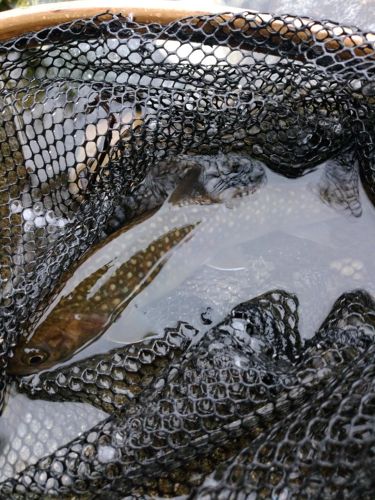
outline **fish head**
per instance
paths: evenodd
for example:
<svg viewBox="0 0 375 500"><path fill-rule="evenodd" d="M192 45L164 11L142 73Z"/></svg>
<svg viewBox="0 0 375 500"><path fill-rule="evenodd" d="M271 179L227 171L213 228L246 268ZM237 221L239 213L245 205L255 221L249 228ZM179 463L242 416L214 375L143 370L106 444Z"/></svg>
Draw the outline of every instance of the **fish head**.
<svg viewBox="0 0 375 500"><path fill-rule="evenodd" d="M31 336L22 339L17 345L9 361L7 370L9 374L20 376L33 374L50 368L70 358L81 348L104 332L108 318L107 316L96 313L89 313L81 314L70 312L62 318L55 318L53 314L38 326L35 331Z"/></svg>

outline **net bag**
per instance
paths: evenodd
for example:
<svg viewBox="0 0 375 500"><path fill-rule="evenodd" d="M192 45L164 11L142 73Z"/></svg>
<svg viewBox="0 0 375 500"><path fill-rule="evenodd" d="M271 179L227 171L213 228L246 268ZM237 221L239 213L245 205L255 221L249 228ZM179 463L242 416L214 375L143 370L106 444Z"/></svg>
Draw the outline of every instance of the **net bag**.
<svg viewBox="0 0 375 500"><path fill-rule="evenodd" d="M343 27L333 22L249 12L197 15L163 22L129 12L112 11L55 25L49 19L40 21L36 31L9 38L4 30L0 47L0 294L0 336L1 392L6 391L6 364L18 339L33 327L59 286L59 277L87 250L110 232L110 222L119 206L138 188L151 168L182 155L236 153L262 160L268 167L290 178L306 174L328 158L346 164L353 178L358 173L370 199L375 202L374 134L374 35L353 27ZM363 291L342 295L314 339L303 346L298 333L298 298L279 289L236 307L222 324L209 328L201 338L189 324L167 331L164 340L134 350L117 352L23 382L23 389L33 396L67 400L84 399L107 410L110 416L91 430L0 484L0 493L6 498L39 498L43 495L94 498L135 498L189 496L193 498L372 498L374 491L374 301ZM140 375L133 396L119 402L116 377L132 388L135 382L126 378L133 371ZM163 359L153 377L141 375L150 363L144 349L154 358ZM251 339L262 338L260 350L254 349ZM107 387L100 386L98 377L105 372Z"/></svg>

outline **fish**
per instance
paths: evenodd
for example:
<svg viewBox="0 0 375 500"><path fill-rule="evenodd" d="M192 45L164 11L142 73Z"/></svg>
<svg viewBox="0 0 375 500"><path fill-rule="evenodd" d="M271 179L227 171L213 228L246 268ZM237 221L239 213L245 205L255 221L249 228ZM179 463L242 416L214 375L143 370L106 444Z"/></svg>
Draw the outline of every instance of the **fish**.
<svg viewBox="0 0 375 500"><path fill-rule="evenodd" d="M158 260L190 232L195 226L190 224L174 228L153 242L145 249L129 257L128 263L124 262L112 276L110 270L120 264L104 260L101 266L92 263L99 249L105 248L104 252L109 255L113 254L112 246L120 246L113 241L135 226L144 222L155 214L161 203L167 199L167 205L176 206L194 204L198 193L200 201L205 197L205 204L219 203L222 196L236 195L246 188L246 193L255 192L265 182L265 172L262 163L238 154L222 154L179 158L172 164L163 164L152 169L143 186L124 198L128 206L127 216L122 218L120 228L101 243L97 244L82 260L82 264L76 264L74 274L82 276L82 280L73 290L66 294L62 290L60 299L53 309L33 328L33 332L19 342L9 362L8 374L29 374L52 367L57 363L67 360L74 353L103 334L133 299L140 292L149 284L161 270L163 263L159 264L148 276L147 266L154 266ZM60 281L64 283L72 273L71 269ZM130 217L132 221L121 228L121 224ZM232 166L236 165L236 171L232 173ZM96 288L100 289L96 292L91 292Z"/></svg>
<svg viewBox="0 0 375 500"><path fill-rule="evenodd" d="M9 94L0 96L0 106L6 119L0 122L0 141L2 145L0 156L0 214L2 231L0 239L0 412L4 401L5 367L8 357L17 343L28 331L31 321L36 323L40 317L41 306L46 298L57 285L64 270L71 266L100 239L109 216L113 212L119 195L128 189L121 165L114 161L110 168L108 158L113 156L116 143L120 139L112 129L113 115L102 121L90 139L90 129L95 128L89 116L91 107L86 108L87 113L83 120L81 155L76 148L76 156L69 168L58 166L55 158L64 156L61 151L57 154L56 148L44 138L34 143L36 149L30 154L25 125L32 117L35 107L42 106L45 118L51 119L56 109L63 114L69 110L70 104L64 101L68 87L78 100L88 102L98 94L73 84L44 82L40 86L35 83L28 86L28 96L24 98L22 89L14 89ZM64 131L65 146L74 149L78 130ZM6 70L2 75L2 85L10 75ZM18 292L21 300L14 300Z"/></svg>
<svg viewBox="0 0 375 500"><path fill-rule="evenodd" d="M105 229L106 234L110 234L122 225L126 219L131 219L143 213L161 206L166 200L172 205L177 206L192 204L202 204L224 203L233 198L255 193L266 183L267 178L264 164L260 161L243 154L235 153L219 153L207 155L182 155L157 163L150 168L142 182L128 194L121 196L118 205L109 220Z"/></svg>
<svg viewBox="0 0 375 500"><path fill-rule="evenodd" d="M300 374L300 387L290 392L291 400L280 401L279 412L283 406L292 405L285 417L272 422L270 429L244 444L244 448L219 467L189 496L190 500L203 498L213 500L219 498L257 498L261 487L261 498L281 498L286 493L285 498L358 498L372 498L374 488L372 461L374 436L373 414L375 334L375 303L373 297L364 290L358 289L343 294L337 300L314 338L307 341L298 369ZM278 464L272 468L272 480L270 480L270 463Z"/></svg>
<svg viewBox="0 0 375 500"><path fill-rule="evenodd" d="M209 440L219 432L219 443L225 436L226 427L236 426L241 416L266 403L274 386L281 390L288 375L289 357L299 352L297 324L297 300L295 296L277 290L234 308L221 323L204 332L187 331L186 326L177 328L178 336L173 342L178 345L186 349L157 373L146 360L153 357L156 368L160 361L157 351L169 351L147 341L146 348L130 352L127 346L117 349L117 366L113 368L114 352L86 360L83 365L75 363L62 372L58 369L33 376L22 385L28 395L36 391L39 398L52 390L58 400L64 393L66 399L78 400L73 379L78 382L92 404L100 408L105 399L113 400L117 397L115 386L129 381L129 394L134 388L130 378L143 379L144 388L122 406L115 405L109 417L92 428L91 438L96 451L89 454L80 468L79 479L85 480L86 470L90 475L95 468L95 484L99 492L114 479L113 498L118 498L119 492L133 494L130 490L140 471L145 471L144 479L153 478L155 471L155 459L160 459L160 464L166 463L175 454L169 445L176 446L176 453L186 452L191 438L193 453L195 443L201 442L199 449L212 450L217 439ZM77 459L67 470L62 447L47 457L48 463L59 464L51 482L49 464L45 469L48 486L33 487L33 493L48 494L60 491L61 475L68 479L67 488L64 493L70 494L77 486L75 478L70 481L70 474L76 475L74 469L81 461L81 443L86 442L87 431L68 445L67 453L71 445L78 452ZM21 472L21 481L41 467L39 461ZM18 474L0 486L0 494L7 494L9 488ZM123 462L120 470L123 477L118 481L117 459L120 455ZM268 373L269 366L276 367L277 375L270 381ZM252 342L252 333L261 335L265 333L264 344L261 339ZM93 484L85 484L84 490L92 493ZM215 407L220 414L220 418L211 418ZM161 452L149 455L156 445ZM172 432L170 444L164 440ZM161 340L168 341L168 331ZM99 388L96 394L88 388ZM95 380L90 381L90 374L95 374ZM78 373L76 367L82 367L82 372ZM174 432L177 424L181 432ZM202 397L201 404L195 396ZM83 445L84 450L92 449ZM250 325L247 333L245 325ZM103 466L108 473L103 474ZM110 436L116 436L113 442Z"/></svg>
<svg viewBox="0 0 375 500"><path fill-rule="evenodd" d="M324 160L335 159L335 164L341 165L340 153L347 145L356 156L345 158L344 174L351 171L351 159L358 161L361 176L370 193L375 193L374 164L373 62L368 52L373 42L371 36L326 22L309 24L308 30L290 18L255 15L258 30L254 32L253 13L218 23L217 16L174 23L166 29L154 24L149 37L134 50L133 42L143 40L144 27L116 16L105 25L90 21L90 29L82 31L82 40L105 39L109 50L102 55L97 50L94 64L83 64L86 43L75 44L76 30L67 30L74 46L68 58L73 81L81 79L80 66L97 88L104 88L102 96L124 108L124 89L135 87L149 109L147 119L127 138L121 138L111 154L119 153L125 175L133 187L140 179L149 165L169 154L245 149L277 172L293 178L314 169ZM278 370L278 360L261 349L260 355L251 347L259 345L259 335L246 331L246 314L242 309L240 317L232 316L207 334L203 342L187 353L141 395L137 402L76 439L2 486L0 495L6 497L23 495L85 493L120 496L134 486L131 495L140 496L139 486L153 478L164 495L181 494L181 485L190 486L187 480L198 481L187 465L204 470L207 462L217 459L221 445L234 451L237 435L243 433L247 439L262 432L261 425L281 420L282 429L293 434L293 404L298 407L302 397L308 400L309 392L297 381L297 401L287 386L293 362L286 360L286 370ZM302 433L305 439L322 427L309 417L331 412L331 429L339 428L352 445L338 450L348 461L365 465L352 451L359 434L367 452L373 426L362 425L362 417L373 414L373 408L359 407L346 385L361 379L373 366L374 349L364 352L365 359L348 373L336 369L335 377L322 377L339 386L338 400L342 402L342 394L349 394L352 404L348 416L357 422L354 439L348 435L344 412L331 400L333 412L322 397L309 406L302 423L313 423ZM142 74L150 67L180 80L179 70L167 56L166 64L152 64L155 46L163 58L170 41L195 43L212 42L213 53L196 63L197 70L191 75L192 60L186 59L186 79L193 77L191 89L161 89L154 81L142 88L142 80L113 81L136 54ZM82 238L59 247L59 259L46 264L46 275L58 275L95 239L97 210L91 210L93 226L81 226L86 217L76 218L75 228ZM86 159L85 148L79 147L82 111L73 104L73 111L60 128L66 136L57 149L60 162L56 167L61 171L72 162ZM350 203L347 208L359 216L357 177L342 175L333 166L320 189L321 198L340 207L344 197L336 182L344 176L349 182ZM255 493L264 492L268 481L277 484L280 464L291 442L277 439L278 453L270 460L267 447L258 452L257 463L262 460L263 473L268 475ZM233 67L233 59L217 55L212 64L223 65L223 77L212 83L209 61L223 43L245 58L230 93L227 83L233 73L224 66ZM43 141L44 122L53 117L57 123L72 110L55 103L50 114L35 102L35 113L28 128L32 134L40 128L38 113L43 116L41 137L34 141L28 135L25 139L32 149ZM9 303L21 303L21 308L6 308L6 321L21 309L27 315L39 296L29 292L32 278L25 287L14 286ZM119 63L106 64L115 53L103 35L107 28L122 27L129 34L120 38L128 44L131 57L122 51ZM316 433L308 446L304 473L313 475L312 482L320 482L321 457L309 462L322 438ZM284 462L286 474L292 469L290 485L282 490L269 492L269 497L285 497L297 483L295 462L305 451L301 449ZM40 46L46 48L44 60L49 71L50 47L57 33L53 31L43 30ZM23 71L24 60L14 65L5 45L4 67L13 75ZM202 83L201 69L207 76L204 88L194 89L195 79ZM340 474L334 486L345 488L346 474ZM53 145L47 143L43 150L47 165ZM65 64L51 79L66 78ZM27 57L32 66L41 51L36 50ZM18 186L23 175L10 168ZM263 64L257 62L258 49L266 54ZM55 126L53 143L58 145L59 126ZM372 398L370 388L366 386L367 401L361 401L365 406ZM103 281L112 268L105 268L98 279ZM369 471L363 466L359 472L369 481ZM96 169L92 178L97 185L101 170ZM325 440L322 445L337 446L337 440ZM168 486L177 478L181 484L175 489ZM45 249L36 242L43 262ZM45 279L40 290L52 284ZM99 361L96 373L105 368ZM107 386L108 379L100 377L100 382ZM263 325L259 322L252 326L256 330ZM28 100L31 96L30 87L25 93ZM98 307L93 314L105 314ZM92 103L99 111L105 111L96 103ZM176 56L181 52L172 44ZM71 92L71 82L64 82ZM318 381L322 370L316 371ZM11 82L18 84L16 75Z"/></svg>
<svg viewBox="0 0 375 500"><path fill-rule="evenodd" d="M28 337L23 338L16 347L7 369L8 373L14 375L29 374L50 368L60 362L67 360L80 349L103 334L125 309L135 296L145 289L160 272L171 255L174 248L185 240L197 224L188 224L170 229L133 255L123 258L119 240L135 226L134 222L120 230L107 240L93 248L72 273L67 273L66 284ZM105 262L97 258L99 251ZM70 290L73 281L79 282Z"/></svg>
<svg viewBox="0 0 375 500"><path fill-rule="evenodd" d="M105 211L102 203L93 203L89 219L82 211L87 198L93 198L92 183L102 190L100 170L110 171L119 163L124 183L122 193L140 183L151 164L183 153L230 152L243 150L290 177L301 175L348 146L357 153L365 145L360 163L361 177L367 172L367 184L372 186L373 133L364 134L353 116L363 116L363 127L373 129L373 101L370 69L358 73L364 81L352 81L365 53L356 54L354 67L343 76L340 65L328 71L310 53L303 65L292 49L278 52L281 58L287 57L288 65L275 60L251 58L253 47L230 51L238 64L223 65L218 59L207 65L207 75L200 62L192 64L193 58L181 59L182 65L169 64L176 48L164 42L164 28L157 28L148 47L160 60L160 64L140 64L147 83L139 80L130 56L133 44L138 47L139 34L134 26L127 26L126 20L117 21L126 27L127 36L122 41L121 51L125 50L114 72L126 87L111 88L113 65L102 64L113 50L95 22L101 55L94 65L81 45L69 64L75 77L67 83L64 64L53 78L35 77L40 71L45 76L52 61L46 49L27 55L27 65L36 71L24 72L24 52L15 51L11 43L3 46L3 80L4 127L0 130L5 158L1 170L9 172L9 179L1 201L5 207L1 221L6 230L4 245L18 241L21 235L31 240L19 258L14 249L6 250L5 260L18 263L7 263L1 277L7 281L7 304L0 325L12 344L31 311L38 305L39 294L55 285L48 272L38 291L23 294L21 302L16 298L20 288L10 277L18 273L17 281L26 280L25 291L34 285L35 277L29 270L43 267L46 251L51 247L60 250L62 244L71 242L64 230L60 241L50 244L50 231L56 231L55 223L49 224L45 212L51 208L56 218L65 224L66 213L73 212L73 225L82 229L72 245L66 244L61 257L52 258L47 267L65 268L98 239L96 220L104 221L114 209L112 188ZM13 191L17 211L37 203L42 215L37 217L39 223L47 224L42 228L32 226L34 235L24 230L20 211L9 221L8 192ZM54 41L55 31L48 31L32 42L45 48ZM46 140L50 133L49 123L56 120L59 124L54 141ZM40 140L33 142L28 131L41 125ZM218 40L218 48L227 50L227 40ZM266 16L266 25L280 22ZM62 187L56 181L61 173L64 180ZM339 42L334 51L342 56ZM97 71L97 64L103 67L104 75ZM57 139L64 128L64 141ZM18 265L22 259L28 259L27 265ZM93 71L93 79L85 79ZM223 61L230 55L223 52Z"/></svg>

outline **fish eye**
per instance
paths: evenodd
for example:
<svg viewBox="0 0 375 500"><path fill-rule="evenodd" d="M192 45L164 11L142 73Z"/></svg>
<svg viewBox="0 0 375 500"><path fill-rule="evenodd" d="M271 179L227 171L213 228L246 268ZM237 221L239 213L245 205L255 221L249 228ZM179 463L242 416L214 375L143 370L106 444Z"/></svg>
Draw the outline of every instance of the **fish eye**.
<svg viewBox="0 0 375 500"><path fill-rule="evenodd" d="M49 356L47 352L37 348L25 348L24 353L23 357L22 355L23 360L27 365L32 366L36 366L40 364L46 360Z"/></svg>

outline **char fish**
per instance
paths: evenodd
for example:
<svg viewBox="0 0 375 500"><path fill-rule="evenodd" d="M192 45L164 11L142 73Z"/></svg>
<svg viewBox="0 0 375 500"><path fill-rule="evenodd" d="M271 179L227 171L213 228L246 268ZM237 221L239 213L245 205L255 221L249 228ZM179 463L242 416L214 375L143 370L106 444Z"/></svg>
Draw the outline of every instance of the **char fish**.
<svg viewBox="0 0 375 500"><path fill-rule="evenodd" d="M172 164L164 164L159 168L155 167L145 183L130 196L124 198L127 213L120 216L121 223L129 217L136 217L134 221L111 235L109 243L101 243L91 250L88 257L83 257L82 264L76 265L73 275L54 303L43 316L30 335L19 343L10 361L8 372L14 374L26 374L49 368L58 362L68 359L73 353L102 334L121 313L133 298L149 284L159 272L164 264L158 261L193 229L192 221L203 218L210 212L210 208L187 208L187 215L173 225L169 219L173 216L167 214L151 220L130 241L140 239L140 244L147 247L128 255L127 259L123 255L125 247L132 244L128 241L119 244L119 236L154 214L158 206L169 197L166 209L179 204L189 205L197 202L196 195L206 197L205 205L222 201L226 198L256 191L265 181L265 172L261 163L237 154L181 158ZM144 235L151 227L159 227L156 239L146 244ZM98 259L98 248L105 255ZM111 257L115 251L116 257L112 262ZM72 281L77 284L73 287L69 285ZM231 168L236 165L234 174ZM62 282L68 281L66 275ZM161 237L159 231L165 231Z"/></svg>
<svg viewBox="0 0 375 500"><path fill-rule="evenodd" d="M29 374L52 366L67 359L79 349L105 332L138 293L142 291L159 273L170 256L172 249L184 240L194 228L194 223L172 228L129 257L121 257L121 244L117 241L135 225L131 224L116 233L106 242L96 246L90 253L77 267L32 333L18 344L10 361L8 371L13 374ZM72 289L72 283L79 281ZM102 255L97 259L98 252ZM105 259L103 263L103 252Z"/></svg>

